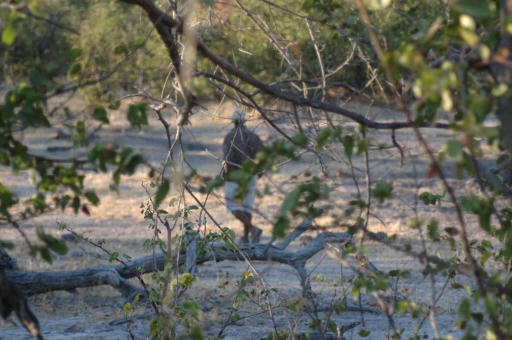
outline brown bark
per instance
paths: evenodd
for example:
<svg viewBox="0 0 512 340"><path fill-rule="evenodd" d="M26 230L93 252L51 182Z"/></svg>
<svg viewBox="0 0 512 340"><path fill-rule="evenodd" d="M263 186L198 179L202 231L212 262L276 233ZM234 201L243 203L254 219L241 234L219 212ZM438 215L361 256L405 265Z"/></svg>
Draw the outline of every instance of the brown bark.
<svg viewBox="0 0 512 340"><path fill-rule="evenodd" d="M150 256L142 257L122 264L114 265L99 265L83 269L46 272L26 272L14 270L5 270L6 276L13 282L22 288L28 295L60 290L67 290L71 291L77 288L88 287L107 284L113 286L125 297L134 296L132 295L144 292L140 289L136 288L129 283L128 279L134 277L137 269L142 269L142 273L148 273L157 270L163 270L166 259L165 254L157 254L154 258ZM350 235L346 233L337 233L325 232L320 234L307 246L296 252L288 252L284 250L291 240L288 238L284 243L273 246L266 244L258 244L254 245L246 244L239 245L240 250L252 261L276 262L290 265L297 271L301 285L304 290L310 290L309 278L305 268L306 261L322 250L326 243L342 243L351 242ZM239 261L244 259L238 251L229 250L223 245L211 245L210 256L199 257L197 261L198 264L210 261L219 261L230 260ZM293 233L294 238L298 237L301 233L308 229L304 222L297 232ZM186 258L185 254L181 254L179 266L183 264Z"/></svg>
<svg viewBox="0 0 512 340"><path fill-rule="evenodd" d="M500 39L498 44L496 53L508 61L512 62L512 35L506 31L505 19L512 14L512 0L501 0L501 7L500 20L501 24ZM508 96L500 97L499 104L499 119L501 120L502 126L501 133L504 146L508 152L512 155L512 133L509 132L512 127L512 97ZM503 62L495 59L491 64L491 71L498 84L504 84L511 88L512 88L512 68L509 63ZM509 169L512 168L512 163L509 163ZM506 180L510 181L511 177Z"/></svg>

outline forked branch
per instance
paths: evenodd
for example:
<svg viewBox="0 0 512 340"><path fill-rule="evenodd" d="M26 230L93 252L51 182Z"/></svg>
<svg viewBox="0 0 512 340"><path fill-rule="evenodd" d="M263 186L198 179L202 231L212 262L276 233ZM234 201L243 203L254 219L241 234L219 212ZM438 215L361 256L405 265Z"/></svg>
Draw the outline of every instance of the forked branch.
<svg viewBox="0 0 512 340"><path fill-rule="evenodd" d="M317 109L338 114L348 118L358 123L363 126L375 129L398 129L409 128L415 125L410 122L394 122L384 123L371 120L356 112L346 109L335 104L321 101L297 95L291 92L281 90L280 88L262 81L238 68L208 48L202 41L197 40L197 52L228 73L237 77L244 82L260 90L261 92L271 96L299 106L305 106L313 109ZM134 4L140 7L145 11L154 25L163 26L180 34L184 33L183 22L173 18L162 11L150 0L118 0L130 4ZM442 123L429 124L427 123L422 123L415 126L448 129L451 125Z"/></svg>
<svg viewBox="0 0 512 340"><path fill-rule="evenodd" d="M108 284L120 291L123 296L127 297L142 291L133 287L127 280L135 276L135 272L142 273L150 273L156 270L164 270L164 265L167 259L165 255L161 253L154 256L145 256L119 265L99 265L83 269L48 272L24 272L12 270L5 270L6 275L10 280L23 288L29 295L59 290L71 290L75 288L87 287ZM267 249L267 244L242 244L238 245L239 251L232 251L224 245L212 244L209 256L198 257L197 264L213 261L237 261L242 260L246 257L252 261L270 261L289 265L297 270L302 288L310 291L308 276L304 268L306 261L324 249L326 244L346 244L352 242L349 233L341 233L323 232L318 235L309 245L296 252L289 252L272 245ZM179 256L178 266L184 265L186 258L184 253Z"/></svg>

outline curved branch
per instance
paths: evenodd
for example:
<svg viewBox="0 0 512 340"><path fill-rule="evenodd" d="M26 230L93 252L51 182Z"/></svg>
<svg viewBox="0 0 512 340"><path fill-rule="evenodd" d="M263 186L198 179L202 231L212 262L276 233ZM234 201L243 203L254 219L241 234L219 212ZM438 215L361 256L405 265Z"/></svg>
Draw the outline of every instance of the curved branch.
<svg viewBox="0 0 512 340"><path fill-rule="evenodd" d="M162 253L154 256L147 256L116 265L99 265L83 269L48 272L25 272L13 270L5 270L6 276L16 284L20 286L30 295L59 290L70 290L77 288L108 284L120 291L123 296L127 297L140 290L134 288L127 280L134 277L138 274L150 273L156 270L163 270L167 257ZM271 261L289 265L295 268L300 276L302 288L310 289L306 272L304 268L306 261L325 248L325 243L343 243L352 242L350 233L342 233L322 232L308 246L296 252L287 252L275 246L269 247L265 244L238 244L239 250L234 251L223 245L212 245L210 255L197 258L197 264L213 261L217 262L226 260L237 261L247 258L252 261ZM181 254L178 265L183 265L187 257Z"/></svg>
<svg viewBox="0 0 512 340"><path fill-rule="evenodd" d="M410 122L401 122L383 123L370 120L358 113L346 109L330 103L322 102L312 99L296 95L296 94L282 90L276 86L272 86L241 70L209 49L202 41L197 40L197 51L216 65L248 84L259 89L264 93L274 97L300 106L304 106L338 114L353 120L361 125L374 129L398 129L415 127L426 127L448 129L451 125L442 123L429 124L423 123L415 125ZM154 24L157 22L162 25L166 25L171 29L176 30L178 33L183 34L183 23L171 17L156 7L152 1L148 0L120 0L118 1L137 5L146 11L149 18Z"/></svg>

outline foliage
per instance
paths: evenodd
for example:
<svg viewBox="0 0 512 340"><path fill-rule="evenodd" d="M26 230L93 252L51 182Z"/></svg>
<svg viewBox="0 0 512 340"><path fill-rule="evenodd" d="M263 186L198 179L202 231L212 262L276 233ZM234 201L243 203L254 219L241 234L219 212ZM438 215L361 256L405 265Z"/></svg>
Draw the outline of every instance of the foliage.
<svg viewBox="0 0 512 340"><path fill-rule="evenodd" d="M138 276L157 315L150 321L150 335L155 338L203 338L201 306L182 297L198 280L191 267L178 268L173 253L194 251L198 258L209 257L214 244L222 243L224 251L241 253L232 230L220 226L197 198L194 206L185 202L185 191L195 198L188 183L196 174L195 169L185 169L185 156L175 161L173 151L194 105L213 97L228 98L259 113L283 138L269 144L227 179L240 184L236 199L243 200L252 176L276 173L282 162L295 162L304 152L313 155L323 169L326 157L346 164L358 193L338 217L330 197L331 189L321 177L304 171L305 180L288 191L272 221L274 238L286 237L295 218L314 220L332 213L352 233L367 233L374 201L380 203L397 198L393 179L372 180L370 153L385 148L373 145L372 129L391 130L393 147L404 153L395 138L395 129L411 128L432 165L427 178L438 176L444 188L443 195L425 192L415 196L436 211L445 199L453 204L458 224L446 225L434 218L421 216L415 207L408 227L417 231L423 247L418 253L410 244L397 245L395 237L381 242L419 260L424 277L447 276L452 289L465 289L472 297L459 302L457 326L468 340L482 333L489 339L510 337L512 326L510 263L512 255L512 207L498 207L497 201L510 194L506 181L483 171L484 147L497 153L512 150L506 122L510 122L510 79L503 80L512 58L503 45L511 33L509 18L496 0L424 1L418 0L349 2L312 0L301 1L281 0L262 7L260 2L201 2L195 10L195 24L179 28L157 11L166 9L158 2L144 2L144 13L139 1L96 1L84 2L40 1L2 7L2 80L11 84L0 108L0 164L11 167L13 174L26 173L36 192L28 201L21 202L11 189L0 183L0 221L18 229L18 222L47 212L52 209L90 214L89 206L101 204L96 191L85 187L85 171L112 172L112 190L117 190L123 175L131 175L142 165L149 167L148 200L140 209L154 236L143 243L145 252L165 251L167 259L162 273L153 272L151 290ZM318 313L316 296L304 286L303 300L290 303L290 309L307 312L309 330L326 333L342 331L330 315L345 312L340 303L350 294L357 299L363 294L372 295L389 321L389 337L400 338L404 330L395 328L393 318L395 311L429 319L435 329L435 293L429 306L387 297L400 280L410 276L407 270L392 270L385 274L372 270L362 241L359 247L349 246L332 256L345 265L350 254L357 258L356 277L342 297L335 297L325 316ZM147 110L153 110L164 127L170 147L167 161L158 169L133 150L117 145L93 145L88 136L93 121L109 125L108 111L121 109L120 96L133 92L154 101L153 105L135 102L126 109L126 118L132 128L141 129L148 124ZM21 133L58 124L47 103L54 95L78 92L92 105L74 113L64 103L60 109L66 121L60 123L72 132L73 149L87 156L60 160L38 155L25 144ZM227 276L220 288L232 283L239 289L223 329L241 320L236 308L251 302L272 318L273 298L279 299L278 291L267 284L255 270L247 270L237 280ZM394 98L406 121L379 122L345 108L342 99L351 91L375 104ZM27 240L30 254L52 263L52 252L63 256L67 251L65 244L39 229L37 245ZM452 161L457 177L473 176L479 182L481 193L458 198L442 167ZM454 136L435 154L420 127L450 128ZM445 241L462 256L430 256L424 238L437 242ZM175 108L179 131L173 144L162 111L166 104ZM469 240L465 219L473 214L486 238ZM200 193L208 195L225 182L221 176L201 185ZM122 263L131 259L130 255L104 249L105 241L96 243L109 254L108 260ZM192 45L185 31L197 29L197 58L187 58ZM285 115L297 130L292 136L275 124ZM270 339L293 338L295 330L279 330L275 327ZM355 160L364 165L364 189L355 173ZM355 121L357 128L333 119L335 113ZM467 275L476 281L471 287L456 280L457 275ZM132 316L139 298L124 305L125 314ZM491 126L484 123L493 115L498 115L501 125ZM217 229L206 232L206 213ZM187 17L169 9L170 19L177 20ZM338 284L318 275L317 284ZM370 336L370 331L361 327L359 337ZM179 195L169 200L175 186ZM185 79L187 67L193 79ZM167 238L160 238L161 229L167 233ZM67 3L69 9L56 16Z"/></svg>
<svg viewBox="0 0 512 340"><path fill-rule="evenodd" d="M441 205L441 199L445 197L446 193L446 190L444 190L442 195L436 194L434 194L430 192L423 192L423 193L419 195L419 199L422 200L425 205L437 205L435 204Z"/></svg>

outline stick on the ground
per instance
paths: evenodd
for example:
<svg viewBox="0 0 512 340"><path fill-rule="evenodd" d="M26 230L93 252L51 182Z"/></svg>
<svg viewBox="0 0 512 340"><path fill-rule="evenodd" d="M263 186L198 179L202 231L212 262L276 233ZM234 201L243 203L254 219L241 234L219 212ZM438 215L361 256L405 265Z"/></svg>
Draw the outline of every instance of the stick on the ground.
<svg viewBox="0 0 512 340"><path fill-rule="evenodd" d="M141 289L136 288L127 281L134 276L136 271L142 274L164 269L166 258L165 254L158 254L154 257L148 256L138 258L124 264L112 265L98 265L83 269L46 272L26 272L11 270L4 271L8 278L23 288L28 295L51 291L64 290L108 284L120 291L123 296L127 297L139 293L143 293ZM244 244L239 245L239 249L248 258L253 261L259 261L283 263L294 267L299 275L301 285L305 291L311 289L307 279L307 273L304 266L306 261L325 248L326 243L344 243L351 242L351 236L347 233L322 232L309 245L296 252L287 252L272 245L264 254L265 244L258 244L254 245ZM210 261L240 260L244 257L237 251L228 250L224 245L218 245L212 244L210 256L205 256L197 258L197 265ZM180 256L180 266L186 261L186 256Z"/></svg>

